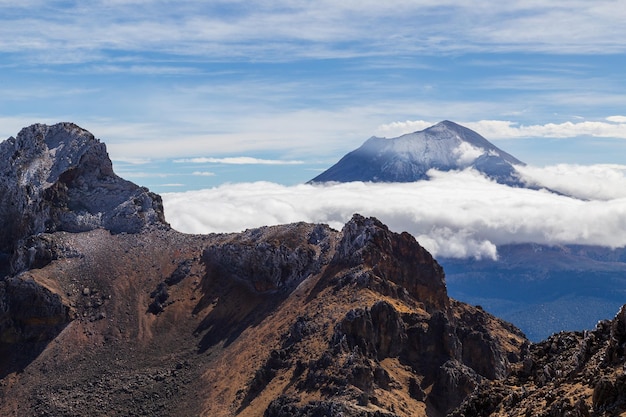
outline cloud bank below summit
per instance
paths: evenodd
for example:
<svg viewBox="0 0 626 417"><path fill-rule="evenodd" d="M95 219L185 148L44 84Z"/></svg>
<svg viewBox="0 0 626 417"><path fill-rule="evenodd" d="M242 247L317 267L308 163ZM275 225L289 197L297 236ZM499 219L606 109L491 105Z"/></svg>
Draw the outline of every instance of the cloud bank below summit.
<svg viewBox="0 0 626 417"><path fill-rule="evenodd" d="M473 170L446 172L430 171L431 180L412 183L365 183L361 182L287 186L266 182L228 184L209 189L179 193L167 193L163 195L166 217L175 229L189 233L235 232L249 228L302 221L328 224L338 230L355 213L377 217L395 231L407 231L436 256L488 258L497 258L497 245L512 243L532 242L544 244L583 244L621 247L626 245L626 165L597 165L591 166L560 165L546 168L526 167L519 174L531 184L571 195L566 196L544 190L513 188L492 182Z"/></svg>

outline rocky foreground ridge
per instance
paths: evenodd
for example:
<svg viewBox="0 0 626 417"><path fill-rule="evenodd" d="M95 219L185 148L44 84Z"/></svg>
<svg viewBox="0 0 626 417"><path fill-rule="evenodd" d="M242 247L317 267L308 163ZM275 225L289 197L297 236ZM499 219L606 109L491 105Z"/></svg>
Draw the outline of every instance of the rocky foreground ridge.
<svg viewBox="0 0 626 417"><path fill-rule="evenodd" d="M483 381L455 412L451 413L452 417L505 416L509 417L522 416L577 417L602 416L626 416L626 410L626 306L623 306L613 320L601 320L594 331L558 333L539 343L531 345L528 353L520 365L507 378L497 381Z"/></svg>
<svg viewBox="0 0 626 417"><path fill-rule="evenodd" d="M166 225L159 197L114 175L104 145L73 124L36 125L0 144L0 186L3 196L0 217L3 226L0 289L0 416L92 416L360 416L365 417L471 415L488 415L504 410L496 405L504 401L511 406L501 413L526 410L533 405L549 413L548 401L573 373L587 369L585 376L573 381L581 387L574 402L578 414L542 414L547 415L610 415L623 409L624 314L589 334L558 335L543 344L530 345L519 330L480 309L448 298L443 269L408 233L395 234L377 220L356 215L339 232L324 225L301 223L260 228L232 234L184 235ZM607 370L596 379L591 368L602 365Z"/></svg>

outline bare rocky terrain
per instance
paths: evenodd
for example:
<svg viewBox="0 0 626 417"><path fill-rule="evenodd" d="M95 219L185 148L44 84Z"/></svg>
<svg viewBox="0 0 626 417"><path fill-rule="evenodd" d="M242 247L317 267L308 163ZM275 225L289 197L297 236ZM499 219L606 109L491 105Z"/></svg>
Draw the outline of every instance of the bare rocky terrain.
<svg viewBox="0 0 626 417"><path fill-rule="evenodd" d="M600 321L595 330L583 332L564 332L556 334L541 342L531 346L525 359L507 378L497 381L484 381L465 401L462 406L450 415L454 417L487 416L540 416L553 417L626 416L626 379L625 370L626 348L626 306L623 306L614 319Z"/></svg>
<svg viewBox="0 0 626 417"><path fill-rule="evenodd" d="M104 146L89 133L70 123L51 126L36 125L0 144L0 190L3 195L0 217L3 226L0 289L0 416L353 416L366 417L470 415L619 415L624 405L623 374L625 329L623 312L612 322L602 322L594 333L557 335L545 342L532 345L518 329L478 308L448 298L443 268L408 233L395 234L377 220L356 215L339 232L325 225L301 223L260 228L232 234L186 235L171 229L165 221L159 197L114 175ZM571 398L572 410L585 414L554 414L550 404L564 404L559 410L571 411L564 401Z"/></svg>

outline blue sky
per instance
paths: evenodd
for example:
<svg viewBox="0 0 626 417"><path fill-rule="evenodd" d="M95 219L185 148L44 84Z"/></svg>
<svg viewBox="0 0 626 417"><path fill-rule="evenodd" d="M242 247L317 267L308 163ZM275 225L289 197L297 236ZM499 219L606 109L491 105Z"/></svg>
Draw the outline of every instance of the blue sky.
<svg viewBox="0 0 626 417"><path fill-rule="evenodd" d="M158 192L195 190L227 183L266 181L289 185L305 182L374 135L392 137L448 119L473 128L501 148L532 165L577 164L626 164L626 11L619 1L531 1L517 2L469 1L316 1L153 1L141 0L79 1L0 0L0 137L7 138L33 122L75 121L106 143L118 174Z"/></svg>

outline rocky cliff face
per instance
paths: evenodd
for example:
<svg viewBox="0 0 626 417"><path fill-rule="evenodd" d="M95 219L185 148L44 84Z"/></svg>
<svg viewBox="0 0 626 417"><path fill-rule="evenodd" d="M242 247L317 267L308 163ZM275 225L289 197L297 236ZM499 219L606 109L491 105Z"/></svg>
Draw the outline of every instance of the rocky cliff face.
<svg viewBox="0 0 626 417"><path fill-rule="evenodd" d="M78 232L104 228L114 233L121 232L137 233L148 225L165 225L160 197L115 175L104 144L100 142L90 133L71 123L60 123L52 126L38 124L22 129L16 138L11 137L0 144L0 239L0 253L4 253L4 270L7 270L7 254L15 254L13 268L19 270L27 267L28 255L14 252L22 240L37 233L61 231Z"/></svg>
<svg viewBox="0 0 626 417"><path fill-rule="evenodd" d="M51 126L38 124L23 129L17 136L0 143L0 273L0 277L31 268L40 268L56 259L72 256L52 235L41 235L58 231L79 232L102 228L114 233L123 232L136 233L152 225L166 227L160 197L115 175L104 145L88 132L71 123L61 123ZM61 294L22 276L7 276L0 281L0 349L4 354L0 374L16 369L42 350L48 342L72 320L71 307L63 303Z"/></svg>
<svg viewBox="0 0 626 417"><path fill-rule="evenodd" d="M506 380L484 382L465 401L459 409L452 414L453 417L488 416L520 416L533 415L563 417L588 417L621 416L626 413L626 376L624 372L626 357L626 306L623 306L613 320L604 320L599 322L595 330L583 332L565 332L553 335L544 341L531 346L527 357L517 367Z"/></svg>

